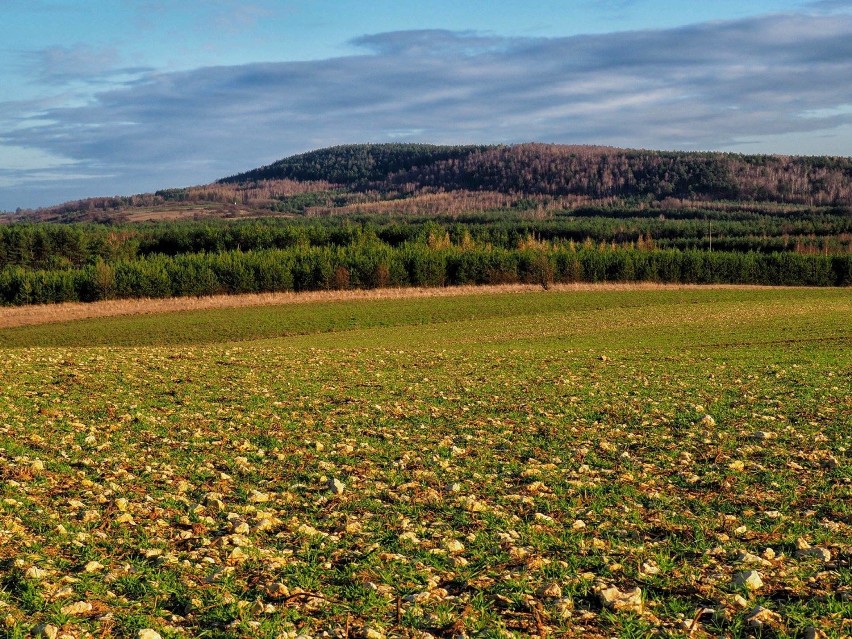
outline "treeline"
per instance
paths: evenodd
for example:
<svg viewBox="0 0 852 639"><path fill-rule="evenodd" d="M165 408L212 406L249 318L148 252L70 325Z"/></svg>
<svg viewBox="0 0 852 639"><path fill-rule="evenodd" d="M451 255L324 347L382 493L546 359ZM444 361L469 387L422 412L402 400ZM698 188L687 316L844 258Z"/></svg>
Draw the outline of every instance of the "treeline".
<svg viewBox="0 0 852 639"><path fill-rule="evenodd" d="M455 218L451 216L429 218L384 216L364 216L299 219L274 218L245 221L166 222L129 225L67 224L15 224L0 227L0 268L11 266L51 270L81 267L99 260L111 262L161 254L169 256L202 252L251 251L299 247L354 246L378 242L396 248L407 242L432 246L445 240L453 245L517 249L531 238L549 242L601 242L640 248L711 249L727 251L771 253L785 251L804 253L845 254L852 252L852 213L820 209L800 211L794 216L781 211L776 215L757 215L736 210L703 211L671 210L662 215L658 212L587 207L559 213L545 219L526 218L522 209Z"/></svg>
<svg viewBox="0 0 852 639"><path fill-rule="evenodd" d="M779 285L852 286L852 255L832 256L777 253L772 254L663 250L643 250L601 246L558 246L536 243L526 248L511 249L407 244L397 247L382 244L341 247L319 247L191 254L174 257L159 255L110 263L100 260L79 269L37 270L14 266L0 270L0 303L7 305L105 300L122 298L188 296L238 293L411 286L436 286L522 282L539 284L546 287L555 282L585 282L746 283Z"/></svg>
<svg viewBox="0 0 852 639"><path fill-rule="evenodd" d="M261 168L226 178L221 183L248 183L271 179L324 180L356 189L370 189L393 194L413 194L428 190L481 190L511 193L585 196L591 198L646 198L657 201L672 197L701 200L724 199L821 205L852 204L852 157L806 157L630 150L605 147L533 144L506 146L438 146L406 144L340 145L294 156Z"/></svg>
<svg viewBox="0 0 852 639"><path fill-rule="evenodd" d="M182 188L163 189L152 193L124 196L98 197L72 201L41 209L27 211L20 209L15 215L16 219L28 219L36 221L87 222L113 223L135 209L146 208L157 209L176 205L199 205L216 204L238 206L246 206L280 212L303 213L308 206L336 206L359 198L346 198L339 200L340 193L330 183L323 181L297 181L285 179L240 184L220 183Z"/></svg>

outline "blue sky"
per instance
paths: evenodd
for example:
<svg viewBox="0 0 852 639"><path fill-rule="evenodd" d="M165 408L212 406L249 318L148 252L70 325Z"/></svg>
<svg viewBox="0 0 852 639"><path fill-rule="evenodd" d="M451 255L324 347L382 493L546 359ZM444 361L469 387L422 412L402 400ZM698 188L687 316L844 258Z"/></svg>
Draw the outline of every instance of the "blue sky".
<svg viewBox="0 0 852 639"><path fill-rule="evenodd" d="M202 183L316 147L350 142L413 141L440 143L505 143L539 141L687 150L711 149L752 153L852 155L852 0L765 0L739 1L601 0L454 1L208 0L196 3L158 0L0 0L0 210L40 206L82 197L131 193Z"/></svg>

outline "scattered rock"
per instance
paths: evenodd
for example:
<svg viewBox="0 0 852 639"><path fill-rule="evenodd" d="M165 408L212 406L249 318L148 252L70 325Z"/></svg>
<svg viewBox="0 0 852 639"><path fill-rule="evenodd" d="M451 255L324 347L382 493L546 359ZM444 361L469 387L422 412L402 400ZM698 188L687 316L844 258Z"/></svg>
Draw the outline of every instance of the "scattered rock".
<svg viewBox="0 0 852 639"><path fill-rule="evenodd" d="M540 592L541 596L545 597L560 598L562 597L562 590L558 583L553 582L542 588Z"/></svg>
<svg viewBox="0 0 852 639"><path fill-rule="evenodd" d="M61 612L66 615L74 615L76 616L83 615L92 611L92 604L84 601L78 601L61 607Z"/></svg>
<svg viewBox="0 0 852 639"><path fill-rule="evenodd" d="M46 639L56 639L59 629L54 625L45 623L37 625L33 630L32 633L34 637Z"/></svg>
<svg viewBox="0 0 852 639"><path fill-rule="evenodd" d="M772 611L761 606L754 608L746 619L746 622L749 627L757 629L770 628L779 628L782 624L782 620L780 615Z"/></svg>
<svg viewBox="0 0 852 639"><path fill-rule="evenodd" d="M276 583L269 584L266 588L266 592L269 597L275 599L284 598L290 596L290 591L288 587L284 584L280 582L274 582Z"/></svg>
<svg viewBox="0 0 852 639"><path fill-rule="evenodd" d="M753 554L746 551L740 551L737 557L737 561L748 565L767 566L771 566L771 562L770 562L763 558Z"/></svg>
<svg viewBox="0 0 852 639"><path fill-rule="evenodd" d="M345 484L337 478L331 478L328 483L328 488L331 493L337 495L342 495L345 489Z"/></svg>
<svg viewBox="0 0 852 639"><path fill-rule="evenodd" d="M426 591L410 594L403 597L403 600L409 603L413 603L422 604L426 602L431 598L431 594Z"/></svg>
<svg viewBox="0 0 852 639"><path fill-rule="evenodd" d="M808 559L815 558L826 562L830 561L832 557L831 552L827 549L816 546L797 550L796 557L802 559Z"/></svg>
<svg viewBox="0 0 852 639"><path fill-rule="evenodd" d="M710 414L705 414L701 419L698 424L704 427L713 427L716 425L716 421Z"/></svg>
<svg viewBox="0 0 852 639"><path fill-rule="evenodd" d="M771 439L775 437L775 433L770 431L757 431L751 434L751 438L758 441L765 441Z"/></svg>
<svg viewBox="0 0 852 639"><path fill-rule="evenodd" d="M569 619L573 616L574 608L573 600L569 597L563 597L558 599L555 605L555 609L560 618L563 620Z"/></svg>
<svg viewBox="0 0 852 639"><path fill-rule="evenodd" d="M464 545L460 541L456 540L450 540L445 543L446 549L451 553L460 553L464 551Z"/></svg>
<svg viewBox="0 0 852 639"><path fill-rule="evenodd" d="M582 520L579 519L574 521L572 525L572 529L576 530L580 530L585 528L586 527L586 523Z"/></svg>
<svg viewBox="0 0 852 639"><path fill-rule="evenodd" d="M749 590L754 591L760 589L763 585L763 584L760 574L756 571L751 570L737 573L734 577L733 582L735 586L744 586Z"/></svg>
<svg viewBox="0 0 852 639"><path fill-rule="evenodd" d="M25 571L25 577L29 579L38 580L42 579L50 573L46 570L34 566Z"/></svg>
<svg viewBox="0 0 852 639"><path fill-rule="evenodd" d="M103 569L104 565L97 561L91 561L86 564L84 568L84 572L89 573L94 573L99 571Z"/></svg>
<svg viewBox="0 0 852 639"><path fill-rule="evenodd" d="M137 639L162 639L160 634L154 630L149 628L138 630Z"/></svg>
<svg viewBox="0 0 852 639"><path fill-rule="evenodd" d="M803 631L803 639L827 639L827 634L821 630L817 628L812 626L807 626Z"/></svg>
<svg viewBox="0 0 852 639"><path fill-rule="evenodd" d="M629 611L642 614L643 610L642 592L640 588L636 587L629 591L623 592L614 586L602 587L598 589L598 595L603 606L610 609L618 611Z"/></svg>
<svg viewBox="0 0 852 639"><path fill-rule="evenodd" d="M270 499L269 495L256 490L252 490L248 499L249 502L254 503L267 503Z"/></svg>

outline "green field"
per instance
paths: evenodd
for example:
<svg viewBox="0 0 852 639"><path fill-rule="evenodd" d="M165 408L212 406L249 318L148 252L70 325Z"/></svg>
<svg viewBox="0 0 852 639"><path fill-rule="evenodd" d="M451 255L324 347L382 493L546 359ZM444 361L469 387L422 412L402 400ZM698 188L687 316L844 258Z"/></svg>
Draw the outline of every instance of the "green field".
<svg viewBox="0 0 852 639"><path fill-rule="evenodd" d="M0 331L0 636L23 637L45 622L72 636L132 636L149 627L165 637L406 636L768 637L850 636L852 627L852 299L849 289L673 290L546 292L304 304L89 320ZM624 593L640 588L641 600L614 607L604 602L613 587ZM753 591L736 579L752 569L763 583Z"/></svg>

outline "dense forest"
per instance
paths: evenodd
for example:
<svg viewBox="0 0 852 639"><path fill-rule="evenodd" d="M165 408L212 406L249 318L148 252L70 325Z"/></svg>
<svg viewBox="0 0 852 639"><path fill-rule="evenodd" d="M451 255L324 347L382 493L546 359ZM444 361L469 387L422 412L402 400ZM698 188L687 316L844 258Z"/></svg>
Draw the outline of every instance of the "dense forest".
<svg viewBox="0 0 852 639"><path fill-rule="evenodd" d="M122 226L89 224L17 224L0 227L0 304L19 304L226 293L524 282L548 286L553 282L646 281L681 283L740 283L839 286L852 285L852 218L818 213L787 218L740 219L736 214L717 213L715 242L710 234L712 221L684 215L666 219L634 217L607 217L590 208L575 215L542 220L526 219L507 212L461 218L408 220L394 217L273 219L244 221L166 222Z"/></svg>
<svg viewBox="0 0 852 639"><path fill-rule="evenodd" d="M455 147L402 144L349 145L293 156L268 166L224 179L221 183L242 183L273 179L326 180L357 189L412 193L425 189L453 190L480 190L513 193L586 196L591 198L634 197L661 200L668 197L798 203L811 205L852 204L852 158L802 157L627 150L603 147L531 144L489 147L463 146Z"/></svg>
<svg viewBox="0 0 852 639"><path fill-rule="evenodd" d="M395 144L342 146L300 155L211 184L132 196L89 199L3 217L0 226L0 304L11 304L223 293L472 283L608 281L713 282L847 286L852 282L852 159L659 152L531 144L512 146L439 146Z"/></svg>

